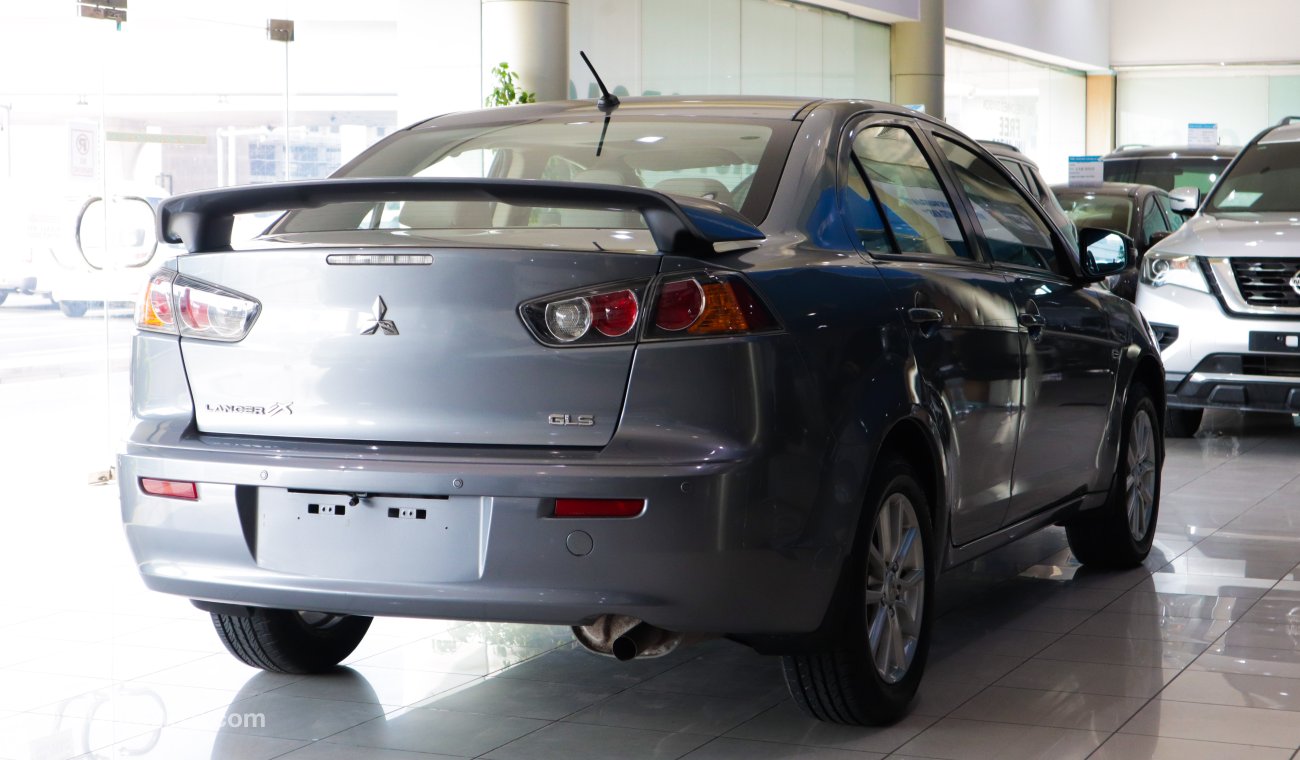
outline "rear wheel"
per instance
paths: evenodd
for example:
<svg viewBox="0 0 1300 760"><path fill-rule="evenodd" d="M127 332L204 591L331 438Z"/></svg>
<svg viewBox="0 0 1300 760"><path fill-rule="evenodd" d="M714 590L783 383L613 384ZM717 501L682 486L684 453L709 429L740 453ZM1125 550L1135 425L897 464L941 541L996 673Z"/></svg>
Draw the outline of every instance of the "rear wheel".
<svg viewBox="0 0 1300 760"><path fill-rule="evenodd" d="M913 469L901 459L886 462L874 480L854 552L847 563L833 631L820 651L784 657L784 672L789 691L801 709L818 720L853 725L889 724L903 716L919 685L928 650L933 593L931 528L928 502Z"/></svg>
<svg viewBox="0 0 1300 760"><path fill-rule="evenodd" d="M219 637L229 652L245 664L272 672L299 674L312 674L328 671L349 655L362 640L373 618L366 617L260 608L251 608L248 616L210 613Z"/></svg>
<svg viewBox="0 0 1300 760"><path fill-rule="evenodd" d="M85 301L59 301L58 306L60 310L65 316L73 318L79 318L85 315L89 307L89 302Z"/></svg>
<svg viewBox="0 0 1300 760"><path fill-rule="evenodd" d="M1124 417L1125 423L1116 476L1105 504L1076 517L1066 528L1069 545L1076 558L1085 565L1118 568L1137 566L1148 556L1154 536L1158 514L1163 449L1156 408L1145 386L1136 383L1130 390Z"/></svg>
<svg viewBox="0 0 1300 760"><path fill-rule="evenodd" d="M1176 438L1188 438L1193 437L1199 428L1203 419L1204 409L1171 408L1166 409L1166 425L1165 432L1166 436Z"/></svg>

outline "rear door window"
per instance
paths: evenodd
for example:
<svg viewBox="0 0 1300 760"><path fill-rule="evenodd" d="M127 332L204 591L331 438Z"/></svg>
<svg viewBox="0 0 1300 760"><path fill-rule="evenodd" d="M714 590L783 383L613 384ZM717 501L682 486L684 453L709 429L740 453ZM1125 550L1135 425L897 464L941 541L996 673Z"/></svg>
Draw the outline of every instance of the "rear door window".
<svg viewBox="0 0 1300 760"><path fill-rule="evenodd" d="M852 152L854 164L878 200L885 217L884 226L875 218L867 228L887 227L895 242L896 251L903 254L917 254L966 259L972 258L951 203L913 134L904 127L890 125L874 125L863 128L854 139ZM862 224L856 224L862 244L870 249L879 242L878 234L870 241L863 237Z"/></svg>
<svg viewBox="0 0 1300 760"><path fill-rule="evenodd" d="M974 208L979 226L994 261L1004 264L1042 269L1064 276L1068 271L1060 260L1049 226L1040 217L1024 193L989 161L963 146L941 135L936 135L938 144Z"/></svg>

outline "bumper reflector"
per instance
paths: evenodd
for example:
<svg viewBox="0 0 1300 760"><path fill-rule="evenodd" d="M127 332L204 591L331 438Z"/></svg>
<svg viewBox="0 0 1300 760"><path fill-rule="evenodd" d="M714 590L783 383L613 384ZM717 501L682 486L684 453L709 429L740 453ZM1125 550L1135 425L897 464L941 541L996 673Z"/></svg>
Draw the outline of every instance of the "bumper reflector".
<svg viewBox="0 0 1300 760"><path fill-rule="evenodd" d="M560 498L555 501L554 517L634 517L639 515L644 511L645 503L644 499L584 499Z"/></svg>
<svg viewBox="0 0 1300 760"><path fill-rule="evenodd" d="M139 482L142 491L150 495L190 500L197 500L197 485L192 482L175 481L146 478L140 478Z"/></svg>

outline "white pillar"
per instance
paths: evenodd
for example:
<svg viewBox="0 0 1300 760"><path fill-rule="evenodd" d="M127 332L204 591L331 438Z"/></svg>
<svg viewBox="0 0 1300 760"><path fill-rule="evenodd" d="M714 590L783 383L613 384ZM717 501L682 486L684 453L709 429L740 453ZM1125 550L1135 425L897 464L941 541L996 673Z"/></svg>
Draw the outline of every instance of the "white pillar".
<svg viewBox="0 0 1300 760"><path fill-rule="evenodd" d="M944 118L944 49L945 39L944 0L920 0L920 17L918 21L893 24L891 31L891 62L893 85L893 102L905 105L923 105L926 113L940 119Z"/></svg>
<svg viewBox="0 0 1300 760"><path fill-rule="evenodd" d="M490 70L505 61L520 77L520 84L524 90L535 93L538 101L566 99L568 91L569 0L482 0L482 67L486 93L493 89L495 84Z"/></svg>

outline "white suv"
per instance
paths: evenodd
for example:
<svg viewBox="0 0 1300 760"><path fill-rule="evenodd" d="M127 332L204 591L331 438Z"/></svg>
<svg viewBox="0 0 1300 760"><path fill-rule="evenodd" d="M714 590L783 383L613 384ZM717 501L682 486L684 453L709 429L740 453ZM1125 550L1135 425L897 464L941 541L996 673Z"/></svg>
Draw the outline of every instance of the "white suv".
<svg viewBox="0 0 1300 760"><path fill-rule="evenodd" d="M1145 255L1140 271L1137 304L1156 332L1167 374L1168 436L1191 436L1196 432L1206 407L1300 414L1300 126L1284 123L1261 132L1234 160L1191 220Z"/></svg>

